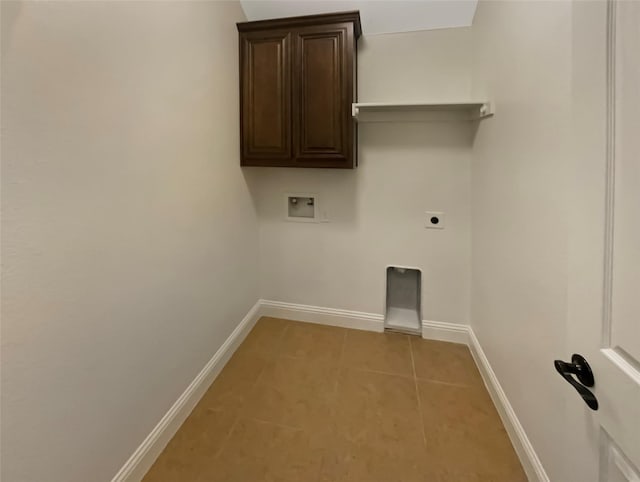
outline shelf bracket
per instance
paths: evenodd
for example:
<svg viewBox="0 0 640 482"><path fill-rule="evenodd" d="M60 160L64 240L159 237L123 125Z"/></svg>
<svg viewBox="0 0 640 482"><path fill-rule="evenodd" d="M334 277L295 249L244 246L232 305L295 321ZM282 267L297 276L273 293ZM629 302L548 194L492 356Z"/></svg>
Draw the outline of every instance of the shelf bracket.
<svg viewBox="0 0 640 482"><path fill-rule="evenodd" d="M357 122L359 115L359 110L358 106L352 103L352 116Z"/></svg>
<svg viewBox="0 0 640 482"><path fill-rule="evenodd" d="M487 101L487 103L482 104L479 109L479 119L480 119L494 115L493 107L491 103Z"/></svg>

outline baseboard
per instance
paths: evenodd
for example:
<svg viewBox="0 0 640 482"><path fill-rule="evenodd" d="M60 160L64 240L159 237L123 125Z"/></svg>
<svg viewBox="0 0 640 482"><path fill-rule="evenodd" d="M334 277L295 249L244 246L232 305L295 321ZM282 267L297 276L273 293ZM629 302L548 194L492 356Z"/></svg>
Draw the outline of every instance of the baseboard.
<svg viewBox="0 0 640 482"><path fill-rule="evenodd" d="M251 309L223 344L160 421L113 478L111 482L137 482L141 480L193 409L230 358L260 317L260 300Z"/></svg>
<svg viewBox="0 0 640 482"><path fill-rule="evenodd" d="M467 325L436 321L422 320L422 338L426 339L442 341L469 345L469 326Z"/></svg>
<svg viewBox="0 0 640 482"><path fill-rule="evenodd" d="M267 300L260 300L260 315L291 320L321 324L332 326L370 331L380 332L384 331L384 319L382 315L362 312L329 308Z"/></svg>
<svg viewBox="0 0 640 482"><path fill-rule="evenodd" d="M491 397L498 411L507 432L530 482L549 482L549 478L546 473L516 414L498 380L473 330L469 326L469 346L473 357Z"/></svg>
<svg viewBox="0 0 640 482"><path fill-rule="evenodd" d="M262 299L260 303L260 315L291 320L355 329L379 332L384 331L384 316L379 314L330 308L268 300ZM468 325L424 320L422 324L422 338L465 344L469 344L468 331Z"/></svg>
<svg viewBox="0 0 640 482"><path fill-rule="evenodd" d="M422 338L464 344L468 345L475 362L478 367L487 389L498 412L528 478L532 482L549 482L549 479L537 455L515 413L473 330L470 326L457 324L425 320L422 324Z"/></svg>
<svg viewBox="0 0 640 482"><path fill-rule="evenodd" d="M261 316L267 316L340 327L379 332L384 331L384 316L376 314L265 300L259 300L251 309L240 323L211 359L114 477L111 482L139 482L143 477L240 344ZM531 482L550 482L547 475L494 372L472 328L467 325L424 320L422 324L422 338L465 344L470 347L472 355L526 473Z"/></svg>

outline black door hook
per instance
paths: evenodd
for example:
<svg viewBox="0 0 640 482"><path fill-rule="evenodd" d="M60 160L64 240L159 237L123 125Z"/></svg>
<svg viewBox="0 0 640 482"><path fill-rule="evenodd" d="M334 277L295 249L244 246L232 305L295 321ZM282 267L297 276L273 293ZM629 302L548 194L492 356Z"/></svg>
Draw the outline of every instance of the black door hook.
<svg viewBox="0 0 640 482"><path fill-rule="evenodd" d="M588 406L594 411L598 410L598 402L595 396L587 387L594 387L594 377L591 369L585 358L578 354L573 354L571 359L572 363L568 363L560 360L555 360L554 365L559 374L576 389ZM577 381L573 376L577 377Z"/></svg>

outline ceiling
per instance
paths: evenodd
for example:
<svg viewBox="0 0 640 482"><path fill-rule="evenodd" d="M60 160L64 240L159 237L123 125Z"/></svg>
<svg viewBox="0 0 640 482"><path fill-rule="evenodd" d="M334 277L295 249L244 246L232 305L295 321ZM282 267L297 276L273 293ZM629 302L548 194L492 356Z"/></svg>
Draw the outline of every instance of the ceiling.
<svg viewBox="0 0 640 482"><path fill-rule="evenodd" d="M478 0L240 0L248 20L254 20L354 10L360 10L363 34L367 35L470 26L473 20Z"/></svg>

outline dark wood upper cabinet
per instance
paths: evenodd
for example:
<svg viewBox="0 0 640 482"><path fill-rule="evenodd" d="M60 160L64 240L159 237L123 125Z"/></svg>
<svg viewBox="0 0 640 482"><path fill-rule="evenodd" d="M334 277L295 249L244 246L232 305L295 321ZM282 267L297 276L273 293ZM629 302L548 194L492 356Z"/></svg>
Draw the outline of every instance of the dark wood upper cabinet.
<svg viewBox="0 0 640 482"><path fill-rule="evenodd" d="M246 166L276 166L299 167L353 168L357 165L355 125L351 112L351 104L357 100L356 64L356 42L361 33L359 12L340 13L239 23L240 48L241 118L241 165Z"/></svg>

